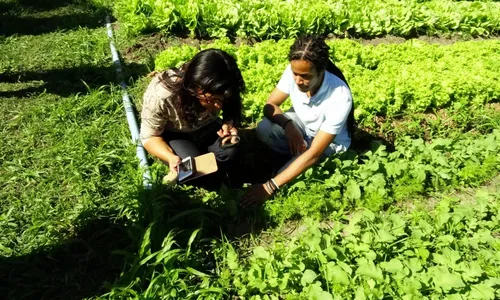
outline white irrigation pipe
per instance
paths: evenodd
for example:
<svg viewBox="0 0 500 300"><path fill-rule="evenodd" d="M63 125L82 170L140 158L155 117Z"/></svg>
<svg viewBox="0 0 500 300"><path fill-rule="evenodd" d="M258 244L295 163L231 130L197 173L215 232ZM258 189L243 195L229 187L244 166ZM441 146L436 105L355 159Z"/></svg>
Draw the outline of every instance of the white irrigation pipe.
<svg viewBox="0 0 500 300"><path fill-rule="evenodd" d="M107 32L110 43L110 47L112 55L113 64L115 65L117 76L120 82L119 83L123 92L123 96L122 97L128 123L132 138L132 142L136 144L136 154L140 161L140 165L143 169L143 184L146 189L151 189L152 185L152 180L148 165L146 152L140 140L139 133L139 128L137 120L136 120L134 108L127 91L127 86L123 79L123 72L118 53L114 44L113 32L109 16L106 16L106 22Z"/></svg>

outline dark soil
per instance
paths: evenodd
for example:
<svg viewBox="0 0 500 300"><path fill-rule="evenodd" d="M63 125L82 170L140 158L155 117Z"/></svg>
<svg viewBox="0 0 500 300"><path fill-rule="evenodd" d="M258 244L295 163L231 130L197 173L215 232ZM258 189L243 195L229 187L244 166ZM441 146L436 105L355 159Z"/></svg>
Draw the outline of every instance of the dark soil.
<svg viewBox="0 0 500 300"><path fill-rule="evenodd" d="M186 37L174 37L165 35L161 33L154 33L147 35L143 35L136 37L132 45L129 45L120 50L122 57L128 62L140 62L146 59L155 58L160 53L168 48L168 47L175 46L187 45L199 48L203 44L208 44L214 41L213 39L202 39ZM238 45L241 41L235 43Z"/></svg>
<svg viewBox="0 0 500 300"><path fill-rule="evenodd" d="M154 56L164 50L171 46L188 45L198 47L203 44L208 44L215 40L209 38L203 39L188 37L169 36L159 33L138 36L133 45L125 48L122 52L124 58L131 61L136 61L148 56ZM458 36L420 36L415 39L430 43L444 45L449 45L459 41L476 40L485 40L485 38L470 38ZM386 36L369 39L354 39L365 45L396 44L405 42L407 39L396 36ZM236 38L233 42L237 45L242 43L253 44L257 41L253 39L244 39ZM339 39L339 38L331 36L327 39ZM488 39L500 39L500 37L491 37Z"/></svg>
<svg viewBox="0 0 500 300"><path fill-rule="evenodd" d="M432 44L446 45L450 45L457 42L466 41L472 41L470 40L476 41L487 40L484 38L468 38L457 36L451 36L447 37L443 36L420 36L414 39L422 41ZM370 39L355 39L360 42L364 45L373 45L375 46L381 44L397 44L405 42L407 39L401 37L393 36L384 36L386 37L381 37ZM500 37L492 37L491 39L499 39Z"/></svg>

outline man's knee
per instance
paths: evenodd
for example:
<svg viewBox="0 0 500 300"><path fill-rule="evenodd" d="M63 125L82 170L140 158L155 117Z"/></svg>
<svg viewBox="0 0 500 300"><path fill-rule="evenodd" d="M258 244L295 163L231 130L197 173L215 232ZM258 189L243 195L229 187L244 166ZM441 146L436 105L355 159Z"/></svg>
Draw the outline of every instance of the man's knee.
<svg viewBox="0 0 500 300"><path fill-rule="evenodd" d="M282 129L278 125L272 122L267 118L263 118L263 120L258 123L256 130L257 137L263 142L267 144L269 144L270 143L272 139L277 137L277 133L276 131Z"/></svg>
<svg viewBox="0 0 500 300"><path fill-rule="evenodd" d="M258 125L256 129L256 133L259 140L275 151L282 153L288 153L288 143L285 135L285 131L277 124L272 122L268 119L264 118Z"/></svg>

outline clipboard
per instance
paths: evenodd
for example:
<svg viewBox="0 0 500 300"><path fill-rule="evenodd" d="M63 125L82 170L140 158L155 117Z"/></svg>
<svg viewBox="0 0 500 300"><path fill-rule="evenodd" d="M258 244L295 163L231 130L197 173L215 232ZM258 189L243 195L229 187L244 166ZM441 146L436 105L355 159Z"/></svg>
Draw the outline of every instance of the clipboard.
<svg viewBox="0 0 500 300"><path fill-rule="evenodd" d="M178 183L185 183L191 180L213 173L217 172L218 168L216 159L214 153L210 152L193 158L195 172L187 178Z"/></svg>

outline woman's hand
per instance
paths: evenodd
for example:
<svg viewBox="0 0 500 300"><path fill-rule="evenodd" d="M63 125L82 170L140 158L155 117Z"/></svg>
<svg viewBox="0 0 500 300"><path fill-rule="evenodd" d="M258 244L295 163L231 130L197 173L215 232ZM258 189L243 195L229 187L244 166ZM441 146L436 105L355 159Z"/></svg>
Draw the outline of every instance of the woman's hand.
<svg viewBox="0 0 500 300"><path fill-rule="evenodd" d="M284 128L290 151L294 156L299 155L306 151L307 147L302 134L298 128L297 128L293 122L288 122Z"/></svg>
<svg viewBox="0 0 500 300"><path fill-rule="evenodd" d="M177 183L178 175L178 167L181 163L182 162L180 158L176 155L173 154L168 157L168 161L167 162L169 166L169 173L163 177L162 183L168 185L173 185Z"/></svg>
<svg viewBox="0 0 500 300"><path fill-rule="evenodd" d="M223 124L222 127L217 133L220 136L218 137L223 137L231 135L238 135L238 131L236 127L234 127L230 124ZM236 137L232 137L234 138L231 138L231 143L235 143L237 142L237 138ZM229 140L228 139L224 139L222 143L222 144L226 144Z"/></svg>
<svg viewBox="0 0 500 300"><path fill-rule="evenodd" d="M176 155L173 154L168 157L168 161L167 162L169 166L170 172L175 171L177 174L178 172L178 167L181 163L182 161L180 157Z"/></svg>
<svg viewBox="0 0 500 300"><path fill-rule="evenodd" d="M265 184L253 184L243 197L241 202L240 205L244 208L251 206L263 204L266 200L270 198L272 194L272 191L270 191L266 188Z"/></svg>
<svg viewBox="0 0 500 300"><path fill-rule="evenodd" d="M168 156L167 162L169 166L169 173L163 177L162 183L168 185L174 185L177 183L178 175L178 167L181 162L181 158L173 154Z"/></svg>
<svg viewBox="0 0 500 300"><path fill-rule="evenodd" d="M162 183L168 185L175 185L177 182L178 177L178 173L176 170L172 169L170 169L170 172L166 175L163 178Z"/></svg>

